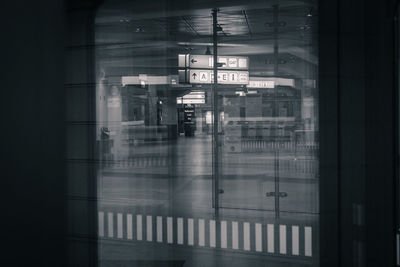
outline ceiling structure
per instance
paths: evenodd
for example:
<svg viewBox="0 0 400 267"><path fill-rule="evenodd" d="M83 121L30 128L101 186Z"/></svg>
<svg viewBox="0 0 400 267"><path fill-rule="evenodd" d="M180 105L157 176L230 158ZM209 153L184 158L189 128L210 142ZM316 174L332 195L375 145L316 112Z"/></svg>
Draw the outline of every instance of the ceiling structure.
<svg viewBox="0 0 400 267"><path fill-rule="evenodd" d="M316 79L318 60L317 33L318 11L316 1L295 1L291 0L279 1L238 0L222 1L196 0L178 1L148 1L144 4L133 1L107 1L98 11L96 18L96 53L98 66L105 71L106 75L113 76L131 75L142 73L158 75L167 74L177 74L178 66L178 54L205 54L208 45L212 53L212 20L211 11L214 6L218 8L218 24L223 28L218 34L218 55L227 55L248 56L250 60L250 76L275 76L306 79ZM275 27L273 23L274 15L274 7L278 4L278 37L279 55L277 59L274 57ZM274 62L278 62L278 73L274 73Z"/></svg>

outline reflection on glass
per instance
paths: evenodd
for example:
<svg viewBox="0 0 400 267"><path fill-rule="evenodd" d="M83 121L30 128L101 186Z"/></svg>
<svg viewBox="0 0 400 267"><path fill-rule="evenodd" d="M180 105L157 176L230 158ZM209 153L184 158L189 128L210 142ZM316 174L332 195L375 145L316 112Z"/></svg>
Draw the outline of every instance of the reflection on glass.
<svg viewBox="0 0 400 267"><path fill-rule="evenodd" d="M217 13L218 45L218 78L217 99L213 93L213 23L211 12L215 5L214 1L187 1L183 3L162 1L143 3L139 6L131 1L105 1L98 11L96 19L97 129L97 145L101 164L98 170L99 260L101 266L218 266L266 266L318 266L319 179L318 136L318 63L316 38L317 6L307 1L254 1L220 6ZM218 119L218 129L213 129L215 113ZM218 130L218 141L212 134Z"/></svg>

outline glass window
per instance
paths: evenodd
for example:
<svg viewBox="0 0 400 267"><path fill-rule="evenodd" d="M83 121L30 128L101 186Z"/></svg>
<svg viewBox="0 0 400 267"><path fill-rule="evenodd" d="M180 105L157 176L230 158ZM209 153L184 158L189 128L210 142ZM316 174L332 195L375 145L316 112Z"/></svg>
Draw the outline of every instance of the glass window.
<svg viewBox="0 0 400 267"><path fill-rule="evenodd" d="M264 266L269 263L275 266L318 266L319 239L318 234L319 214L318 71L317 18L318 6L312 1L226 1L222 3L208 0L200 1L142 1L105 1L96 15L97 141L101 163L97 173L98 187L99 262L101 266L120 266L120 261L129 262L130 266Z"/></svg>

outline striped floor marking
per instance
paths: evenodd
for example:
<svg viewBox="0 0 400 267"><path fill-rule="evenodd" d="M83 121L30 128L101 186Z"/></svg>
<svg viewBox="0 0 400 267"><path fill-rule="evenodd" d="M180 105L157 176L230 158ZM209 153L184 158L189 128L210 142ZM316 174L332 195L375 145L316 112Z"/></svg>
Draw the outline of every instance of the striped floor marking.
<svg viewBox="0 0 400 267"><path fill-rule="evenodd" d="M188 219L188 225L187 223L188 229L188 245L189 245L193 246L194 244L194 220L191 218Z"/></svg>
<svg viewBox="0 0 400 267"><path fill-rule="evenodd" d="M210 220L209 224L210 226L210 247L215 248L216 246L216 221L214 220Z"/></svg>
<svg viewBox="0 0 400 267"><path fill-rule="evenodd" d="M246 222L244 222L243 225L243 249L246 251L250 251L250 223Z"/></svg>
<svg viewBox="0 0 400 267"><path fill-rule="evenodd" d="M267 224L267 252L270 253L274 253L274 225L272 224Z"/></svg>
<svg viewBox="0 0 400 267"><path fill-rule="evenodd" d="M177 220L178 236L177 238L178 244L183 244L183 218L178 218Z"/></svg>
<svg viewBox="0 0 400 267"><path fill-rule="evenodd" d="M285 254L287 253L286 244L286 225L281 225L279 226L280 232L280 254Z"/></svg>
<svg viewBox="0 0 400 267"><path fill-rule="evenodd" d="M199 226L199 246L205 246L205 223L204 219L200 219L198 220Z"/></svg>
<svg viewBox="0 0 400 267"><path fill-rule="evenodd" d="M98 217L98 233L100 237L104 237L104 212L99 212Z"/></svg>
<svg viewBox="0 0 400 267"><path fill-rule="evenodd" d="M227 248L227 222L225 221L221 221L221 248Z"/></svg>
<svg viewBox="0 0 400 267"><path fill-rule="evenodd" d="M163 242L163 238L162 223L162 216L157 216L157 242L161 243Z"/></svg>
<svg viewBox="0 0 400 267"><path fill-rule="evenodd" d="M305 234L305 253L304 251L305 256L309 256L310 258L312 255L312 228L310 227L306 227L304 228Z"/></svg>
<svg viewBox="0 0 400 267"><path fill-rule="evenodd" d="M118 213L117 216L117 237L121 239L123 238L123 217L122 213Z"/></svg>
<svg viewBox="0 0 400 267"><path fill-rule="evenodd" d="M133 223L132 218L132 214L127 214L127 239L128 239L132 240L133 238L133 226L132 228Z"/></svg>
<svg viewBox="0 0 400 267"><path fill-rule="evenodd" d="M108 236L109 238L113 238L114 236L113 218L113 214L114 213L110 212L108 214Z"/></svg>
<svg viewBox="0 0 400 267"><path fill-rule="evenodd" d="M134 221L134 215L127 213L128 214L119 213L108 212L98 211L98 235L102 238L111 238L133 240L162 243L204 247L228 249L261 252L272 254L313 257L313 247L312 226L307 226L276 224L268 224L233 221L222 220L222 221L178 217L178 218L137 214ZM136 227L136 231L132 231Z"/></svg>
<svg viewBox="0 0 400 267"><path fill-rule="evenodd" d="M297 226L292 226L292 255L299 255L299 227Z"/></svg>
<svg viewBox="0 0 400 267"><path fill-rule="evenodd" d="M142 215L137 215L137 233L136 237L137 235L137 240L141 241L143 239L142 232Z"/></svg>
<svg viewBox="0 0 400 267"><path fill-rule="evenodd" d="M399 253L400 245L400 236L398 233L396 236L396 262L398 267L400 264L400 251Z"/></svg>
<svg viewBox="0 0 400 267"><path fill-rule="evenodd" d="M148 242L152 241L152 216L146 216L147 228L147 241L150 241Z"/></svg>
<svg viewBox="0 0 400 267"><path fill-rule="evenodd" d="M173 242L173 221L172 217L167 217L167 243L172 244Z"/></svg>
<svg viewBox="0 0 400 267"><path fill-rule="evenodd" d="M262 252L262 224L258 223L256 223L255 226L255 243L256 251L258 252Z"/></svg>
<svg viewBox="0 0 400 267"><path fill-rule="evenodd" d="M238 233L239 235L238 231L239 233L238 226L238 222L234 221L233 223L232 221L232 248L235 249L239 249L239 242L238 238L239 240Z"/></svg>

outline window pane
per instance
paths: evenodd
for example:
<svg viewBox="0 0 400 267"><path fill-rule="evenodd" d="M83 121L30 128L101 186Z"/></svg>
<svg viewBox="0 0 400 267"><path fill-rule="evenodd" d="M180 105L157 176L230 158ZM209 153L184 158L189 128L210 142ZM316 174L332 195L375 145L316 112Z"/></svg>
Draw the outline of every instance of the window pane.
<svg viewBox="0 0 400 267"><path fill-rule="evenodd" d="M318 104L318 87L317 6L309 1L229 1L219 5L215 12L215 1L150 1L139 4L129 1L110 1L101 6L96 16L97 142L101 163L97 173L98 187L99 260L101 266L226 266L318 266L319 181ZM214 86L213 28L217 30L218 66L217 81L219 85ZM213 25L213 9L218 23Z"/></svg>

